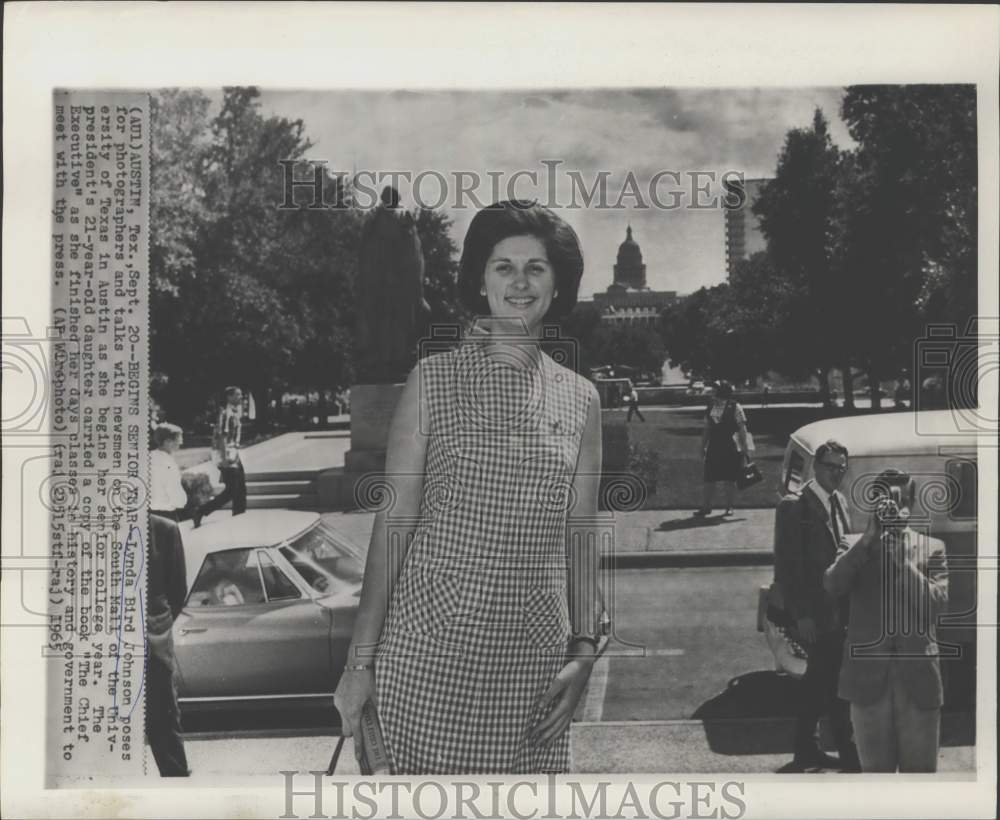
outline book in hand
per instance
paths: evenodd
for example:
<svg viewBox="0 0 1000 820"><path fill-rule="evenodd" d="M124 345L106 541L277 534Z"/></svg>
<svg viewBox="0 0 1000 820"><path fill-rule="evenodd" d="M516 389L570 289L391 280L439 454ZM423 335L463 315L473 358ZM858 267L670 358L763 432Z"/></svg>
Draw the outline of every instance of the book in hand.
<svg viewBox="0 0 1000 820"><path fill-rule="evenodd" d="M360 724L358 731L361 743L361 753L359 760L361 774L367 776L383 774L392 774L388 752L373 700L369 699L365 703L362 709Z"/></svg>

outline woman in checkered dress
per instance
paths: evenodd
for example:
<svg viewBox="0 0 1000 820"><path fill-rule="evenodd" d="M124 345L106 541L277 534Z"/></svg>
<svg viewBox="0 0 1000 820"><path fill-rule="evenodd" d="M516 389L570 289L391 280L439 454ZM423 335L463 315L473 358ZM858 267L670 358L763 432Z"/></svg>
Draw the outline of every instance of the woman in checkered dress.
<svg viewBox="0 0 1000 820"><path fill-rule="evenodd" d="M567 349L544 352L543 323L573 308L583 265L577 237L564 222L542 206L521 202L490 205L472 219L463 250L460 285L464 303L484 317L456 349L424 358L409 376L390 430L386 476L392 507L377 514L366 568L364 588L347 666L335 695L346 732L355 735L364 701L374 698L394 774L486 774L563 772L569 769L569 725L588 680L596 648L596 546L585 539L567 542L568 533L585 529L595 516L600 469L600 407L593 384L554 360Z"/></svg>

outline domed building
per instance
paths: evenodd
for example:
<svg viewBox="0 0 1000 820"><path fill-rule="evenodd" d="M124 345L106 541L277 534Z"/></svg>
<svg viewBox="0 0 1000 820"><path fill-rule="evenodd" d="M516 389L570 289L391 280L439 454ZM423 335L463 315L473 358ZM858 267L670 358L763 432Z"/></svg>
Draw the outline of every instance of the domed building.
<svg viewBox="0 0 1000 820"><path fill-rule="evenodd" d="M631 288L642 290L647 289L646 282L646 267L643 262L641 249L633 237L630 223L626 231L626 239L619 247L616 264L614 266L614 280L611 287Z"/></svg>
<svg viewBox="0 0 1000 820"><path fill-rule="evenodd" d="M655 323L663 309L677 301L677 291L651 291L646 284L646 267L639 244L634 239L630 223L626 229L626 237L619 247L613 271L613 281L604 293L594 293L593 300L601 312L602 320L616 324L651 324Z"/></svg>

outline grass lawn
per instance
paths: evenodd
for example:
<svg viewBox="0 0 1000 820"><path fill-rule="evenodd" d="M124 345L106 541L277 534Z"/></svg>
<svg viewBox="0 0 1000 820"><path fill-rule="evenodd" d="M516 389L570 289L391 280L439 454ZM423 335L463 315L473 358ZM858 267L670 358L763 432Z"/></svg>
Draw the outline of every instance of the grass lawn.
<svg viewBox="0 0 1000 820"><path fill-rule="evenodd" d="M626 424L626 410L602 410L606 442L605 463L614 458L609 448L611 428L622 427L628 443L634 442L642 449L657 452L660 456L656 492L650 494L644 506L648 509L694 509L700 505L703 470L701 439L704 414L704 408L662 410L655 407L642 407L646 423L634 419ZM753 435L756 447L755 460L764 476L764 481L746 490L737 491L735 506L747 508L773 507L777 503L783 456L790 434L803 425L822 419L846 414L842 408L826 411L820 407L776 407L747 409L749 428ZM720 509L724 504L722 486L717 489L714 509ZM617 435L611 446L615 451L624 445Z"/></svg>

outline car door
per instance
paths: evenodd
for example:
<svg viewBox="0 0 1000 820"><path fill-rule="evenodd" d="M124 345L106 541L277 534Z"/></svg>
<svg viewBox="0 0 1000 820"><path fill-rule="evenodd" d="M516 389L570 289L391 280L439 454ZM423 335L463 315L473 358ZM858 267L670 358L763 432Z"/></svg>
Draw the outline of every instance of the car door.
<svg viewBox="0 0 1000 820"><path fill-rule="evenodd" d="M278 567L266 548L248 548L209 553L197 575L185 606L174 625L175 649L180 673L179 696L187 698L224 698L293 695L330 692L329 616Z"/></svg>

